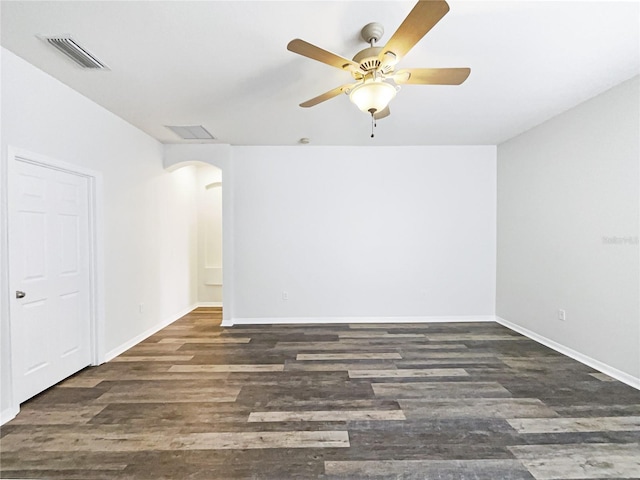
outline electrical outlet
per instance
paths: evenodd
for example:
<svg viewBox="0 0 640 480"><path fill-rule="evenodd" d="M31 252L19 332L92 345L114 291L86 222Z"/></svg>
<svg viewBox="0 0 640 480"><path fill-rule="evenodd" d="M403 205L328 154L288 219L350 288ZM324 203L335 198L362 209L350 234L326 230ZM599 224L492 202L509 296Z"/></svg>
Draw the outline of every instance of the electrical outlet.
<svg viewBox="0 0 640 480"><path fill-rule="evenodd" d="M139 305L139 313L143 313L144 311L144 305L145 304L141 303Z"/></svg>
<svg viewBox="0 0 640 480"><path fill-rule="evenodd" d="M287 291L283 291L282 294L282 299L286 301L287 299L288 301L289 295Z"/></svg>
<svg viewBox="0 0 640 480"><path fill-rule="evenodd" d="M566 314L565 310L561 309L559 309L558 312L558 320L563 321L567 320L566 319Z"/></svg>

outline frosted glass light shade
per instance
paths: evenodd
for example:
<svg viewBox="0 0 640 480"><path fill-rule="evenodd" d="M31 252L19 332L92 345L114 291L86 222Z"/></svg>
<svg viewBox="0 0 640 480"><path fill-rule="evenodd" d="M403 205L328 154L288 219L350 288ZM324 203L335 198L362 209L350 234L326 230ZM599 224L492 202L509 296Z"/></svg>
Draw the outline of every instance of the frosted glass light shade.
<svg viewBox="0 0 640 480"><path fill-rule="evenodd" d="M370 80L358 85L352 89L349 95L350 100L363 112L368 113L373 109L376 113L382 111L396 95L396 88L390 84L382 81L376 81Z"/></svg>

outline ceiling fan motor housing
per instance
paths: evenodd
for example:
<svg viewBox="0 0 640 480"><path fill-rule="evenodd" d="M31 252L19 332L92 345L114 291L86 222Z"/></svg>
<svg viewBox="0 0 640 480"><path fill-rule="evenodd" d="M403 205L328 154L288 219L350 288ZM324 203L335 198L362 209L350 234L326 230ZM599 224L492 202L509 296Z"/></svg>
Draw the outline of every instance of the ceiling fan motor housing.
<svg viewBox="0 0 640 480"><path fill-rule="evenodd" d="M360 51L353 57L353 61L359 64L360 72L354 72L354 78L358 79L362 77L359 73L365 74L374 71L378 71L384 74L387 74L393 71L393 65L389 64L381 65L379 55L383 48L381 47L370 47Z"/></svg>
<svg viewBox="0 0 640 480"><path fill-rule="evenodd" d="M369 47L359 52L353 57L353 61L359 64L362 71L366 73L372 70L376 70L380 66L380 62L378 58L378 55L382 49L381 47Z"/></svg>

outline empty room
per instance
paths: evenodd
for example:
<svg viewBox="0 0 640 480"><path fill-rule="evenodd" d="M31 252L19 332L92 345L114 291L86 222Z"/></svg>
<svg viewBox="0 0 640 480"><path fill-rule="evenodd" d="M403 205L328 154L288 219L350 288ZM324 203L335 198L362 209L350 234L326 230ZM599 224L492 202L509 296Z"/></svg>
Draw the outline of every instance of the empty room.
<svg viewBox="0 0 640 480"><path fill-rule="evenodd" d="M0 1L1 118L0 152L0 478L63 479L510 479L640 479L640 1L272 1Z"/></svg>

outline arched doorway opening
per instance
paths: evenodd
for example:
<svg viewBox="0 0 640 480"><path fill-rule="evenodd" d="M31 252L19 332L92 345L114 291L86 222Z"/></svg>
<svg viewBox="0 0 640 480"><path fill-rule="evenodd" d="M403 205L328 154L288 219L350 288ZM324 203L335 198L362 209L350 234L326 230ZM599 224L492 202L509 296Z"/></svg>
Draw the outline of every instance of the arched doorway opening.
<svg viewBox="0 0 640 480"><path fill-rule="evenodd" d="M206 162L198 161L187 161L177 163L166 169L173 173L190 169L190 173L193 204L196 210L195 219L195 237L193 241L193 246L191 266L196 285L191 285L195 291L196 303L198 307L223 307L223 226L222 169Z"/></svg>
<svg viewBox="0 0 640 480"><path fill-rule="evenodd" d="M211 165L198 165L197 170L196 198L198 207L198 300L199 306L206 306L223 307L223 289L222 224L222 170Z"/></svg>

